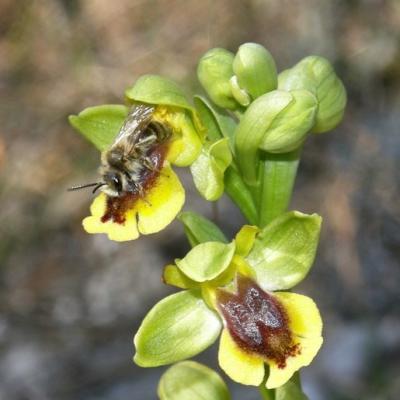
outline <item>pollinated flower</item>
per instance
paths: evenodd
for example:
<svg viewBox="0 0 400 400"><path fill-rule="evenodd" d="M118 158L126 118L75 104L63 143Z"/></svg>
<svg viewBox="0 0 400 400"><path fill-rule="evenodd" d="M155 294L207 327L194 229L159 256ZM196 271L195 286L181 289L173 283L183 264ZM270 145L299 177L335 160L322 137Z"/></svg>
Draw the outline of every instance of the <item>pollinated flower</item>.
<svg viewBox="0 0 400 400"><path fill-rule="evenodd" d="M126 91L126 96L131 107L114 105L93 107L85 110L78 115L70 117L70 123L97 146L102 151L100 172L103 181L93 184L102 191L94 200L90 209L91 215L83 220L84 229L89 233L106 233L111 240L123 241L136 239L141 234L155 233L166 227L176 216L184 204L185 192L171 165L188 166L196 159L201 149L202 141L201 127L194 112L178 88L173 82L157 76L144 76L138 80L134 86Z"/></svg>

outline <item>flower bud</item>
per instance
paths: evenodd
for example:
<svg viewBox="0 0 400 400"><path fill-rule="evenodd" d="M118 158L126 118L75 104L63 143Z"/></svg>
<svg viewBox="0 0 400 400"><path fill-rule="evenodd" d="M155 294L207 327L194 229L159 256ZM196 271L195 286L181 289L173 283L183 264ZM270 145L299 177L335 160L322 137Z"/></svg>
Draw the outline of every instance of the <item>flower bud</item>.
<svg viewBox="0 0 400 400"><path fill-rule="evenodd" d="M273 153L287 153L299 147L314 124L317 105L315 95L305 90L298 90L290 92L275 90L260 97L251 104L241 119L236 132L236 152L240 168L247 183L254 186L257 182L259 153L260 149Z"/></svg>
<svg viewBox="0 0 400 400"><path fill-rule="evenodd" d="M316 56L310 56L305 58L292 68L284 71L279 76L279 81L278 88L287 91L298 89L305 89L315 94L318 102L318 110L316 116L316 120L311 132L320 133L328 131L336 127L343 117L347 99L346 95L346 91L342 82L337 76L331 64L325 58Z"/></svg>
<svg viewBox="0 0 400 400"><path fill-rule="evenodd" d="M237 109L239 105L234 98L232 94L230 80L233 75L234 75L232 66L234 57L233 53L221 48L214 48L205 53L200 60L197 71L199 81L213 102L220 107L233 110Z"/></svg>
<svg viewBox="0 0 400 400"><path fill-rule="evenodd" d="M269 51L259 44L253 43L245 43L239 47L238 51L235 56L233 63L233 70L238 82L239 87L246 91L250 95L253 100L260 96L277 88L277 75L276 66L273 58Z"/></svg>

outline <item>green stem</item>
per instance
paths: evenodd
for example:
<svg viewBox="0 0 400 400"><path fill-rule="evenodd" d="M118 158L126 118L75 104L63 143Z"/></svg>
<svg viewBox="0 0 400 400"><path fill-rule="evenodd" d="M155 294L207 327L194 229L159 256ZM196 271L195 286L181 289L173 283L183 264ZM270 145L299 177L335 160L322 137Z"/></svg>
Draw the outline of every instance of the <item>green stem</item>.
<svg viewBox="0 0 400 400"><path fill-rule="evenodd" d="M300 157L301 149L298 149L292 152L283 154L276 154L266 153L264 157L261 161L262 165L260 180L260 190L258 194L258 204L259 215L258 224L261 228L265 226L275 218L287 210L290 202Z"/></svg>
<svg viewBox="0 0 400 400"><path fill-rule="evenodd" d="M259 391L263 400L274 400L275 398L275 390L273 389L267 389L266 387L266 383L269 373L267 372L269 369L268 365L266 364L265 363L266 371L263 381L259 387Z"/></svg>
<svg viewBox="0 0 400 400"><path fill-rule="evenodd" d="M226 170L224 180L225 186L225 190L228 195L232 200L239 208L247 220L252 224L257 225L257 213L254 202L252 196L247 187L233 165L232 165Z"/></svg>

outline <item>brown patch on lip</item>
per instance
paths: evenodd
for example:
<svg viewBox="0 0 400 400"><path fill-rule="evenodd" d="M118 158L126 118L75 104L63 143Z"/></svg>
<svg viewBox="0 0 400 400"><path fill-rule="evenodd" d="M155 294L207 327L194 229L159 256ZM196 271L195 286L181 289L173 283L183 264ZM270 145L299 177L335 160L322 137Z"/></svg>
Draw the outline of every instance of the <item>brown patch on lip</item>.
<svg viewBox="0 0 400 400"><path fill-rule="evenodd" d="M299 344L295 344L289 326L289 320L285 309L276 297L264 291L254 282L250 279L238 274L237 281L237 293L231 293L224 290L218 290L217 299L218 305L226 323L228 331L235 342L242 350L250 353L254 353L267 359L275 361L279 368L285 368L287 358L300 354Z"/></svg>
<svg viewBox="0 0 400 400"><path fill-rule="evenodd" d="M153 171L144 166L140 174L140 178L139 182L143 189L143 193L135 192L125 192L119 196L113 197L107 196L106 203L106 210L100 221L104 223L111 220L112 221L119 224L124 224L126 218L125 216L126 212L134 207L134 203L138 200L145 197L148 192L155 184L162 168L165 159L167 148L167 144L161 144L152 149L147 156L151 161L154 167Z"/></svg>

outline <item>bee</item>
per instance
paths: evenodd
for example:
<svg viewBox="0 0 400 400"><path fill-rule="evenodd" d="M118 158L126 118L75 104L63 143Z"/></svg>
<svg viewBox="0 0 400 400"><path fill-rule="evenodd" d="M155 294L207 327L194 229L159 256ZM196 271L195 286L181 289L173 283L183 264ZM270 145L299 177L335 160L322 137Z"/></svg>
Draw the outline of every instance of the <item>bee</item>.
<svg viewBox="0 0 400 400"><path fill-rule="evenodd" d="M94 186L93 194L99 189L112 198L128 196L143 196L145 189L161 169L164 158L162 150L162 145L167 142L172 133L169 126L153 119L155 108L149 105L139 104L131 108L111 147L101 154L101 165L99 170L103 181L76 186L68 190L76 190Z"/></svg>

